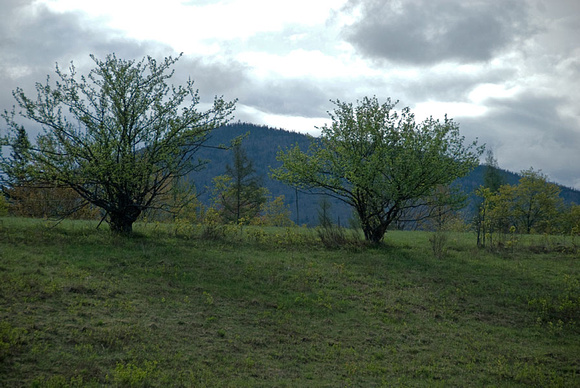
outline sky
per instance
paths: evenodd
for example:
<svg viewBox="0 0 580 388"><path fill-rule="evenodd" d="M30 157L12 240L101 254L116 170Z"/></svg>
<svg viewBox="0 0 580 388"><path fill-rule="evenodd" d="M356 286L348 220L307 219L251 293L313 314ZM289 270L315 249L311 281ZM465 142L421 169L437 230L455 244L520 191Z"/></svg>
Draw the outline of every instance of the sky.
<svg viewBox="0 0 580 388"><path fill-rule="evenodd" d="M175 68L174 84L184 83L189 77L194 80L204 104L209 104L217 94L227 100L238 99L234 120L318 135L320 127L329 122L328 112L336 107L331 101L356 102L366 96L375 96L383 103L388 98L399 101L398 108L410 107L419 121L429 116L441 119L446 114L457 122L467 142L476 139L492 150L501 168L516 172L534 167L555 182L580 190L580 0L188 0L0 0L0 110L11 109L15 102L11 93L18 86L33 95L35 82L44 82L49 74L54 75L55 64L67 69L72 60L79 73L87 73L94 66L89 54L102 58L111 52L124 59L140 59L148 55L159 59L184 53Z"/></svg>

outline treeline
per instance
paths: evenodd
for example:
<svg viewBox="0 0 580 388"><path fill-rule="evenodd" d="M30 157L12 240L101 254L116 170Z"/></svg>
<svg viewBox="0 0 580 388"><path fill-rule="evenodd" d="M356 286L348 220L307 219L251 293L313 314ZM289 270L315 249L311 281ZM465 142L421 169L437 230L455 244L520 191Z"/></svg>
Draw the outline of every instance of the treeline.
<svg viewBox="0 0 580 388"><path fill-rule="evenodd" d="M488 152L484 184L476 192L478 200L476 215L474 219L474 224L477 235L477 245L487 247L502 246L513 242L514 234L547 234L580 235L580 205L565 202L561 195L561 188L556 184L549 182L548 177L544 174L531 168L522 172L518 184L508 184L500 173L492 152Z"/></svg>
<svg viewBox="0 0 580 388"><path fill-rule="evenodd" d="M458 126L452 119L437 120L430 118L418 123L408 107L396 110L396 101L365 97L355 103L335 101L336 109L329 113L332 123L324 125L318 138L241 123L229 124L237 102L215 97L213 106L204 112L198 111L199 98L191 80L178 87L168 84L177 58L167 57L160 63L150 56L139 61L119 59L113 53L102 60L92 57L96 65L87 76L78 76L72 66L69 75L57 67L57 83L36 84L37 98L31 98L19 87L13 94L19 108L2 113L7 128L0 137L0 146L12 149L9 155L0 155L0 211L20 216L98 218L107 223L114 234L130 235L136 220L200 222L207 225L234 224L290 225L294 219L297 224L317 224L322 203L324 224L350 225L352 219L363 232L366 240L378 244L390 228L423 228L439 230L452 218L456 224L458 212L465 204L464 187L471 186L467 193L477 190L475 227L481 245L494 240L494 235L513 230L519 233L572 233L577 225L576 218L565 218L565 214L575 214L576 208L563 206L557 186L547 184L547 178L532 170L525 172L517 186L493 177L499 170L491 154L482 188L472 180L462 180L478 167L485 145L465 143ZM20 118L25 118L41 125L43 129L32 144ZM330 202L321 202L321 198L332 198Z"/></svg>
<svg viewBox="0 0 580 388"><path fill-rule="evenodd" d="M244 123L235 123L216 129L207 149L199 151L200 157L209 161L205 169L185 178L175 179L168 185L165 193L156 199L157 204L142 214L141 220L159 222L184 222L219 225L228 224L245 224L275 226L287 226L296 224L296 209L303 208L302 219L318 226L321 218L335 225L346 226L353 224L352 213L336 200L302 194L290 187L269 178L268 172L274 163L277 149L300 143L305 149L312 139L302 134ZM471 191L471 196L464 203L464 207L430 218L423 222L398 222L391 228L435 230L452 223L454 229L475 230L479 246L494 246L505 244L513 234L539 233L568 235L580 233L580 206L566 199L574 198L577 191L551 183L546 175L532 169L524 171L518 175L499 168L493 154L489 152L486 163L456 183L462 191ZM104 215L100 209L88 203L72 189L48 183L24 181L4 188L0 200L0 215L42 218L101 219ZM244 140L228 151L214 148L220 144L226 144L236 137L245 135ZM280 146L274 145L272 141L281 141ZM562 194L564 190L568 194L565 199ZM191 191L190 186L195 186L197 190ZM300 195L298 204L295 195Z"/></svg>
<svg viewBox="0 0 580 388"><path fill-rule="evenodd" d="M335 224L346 226L354 217L352 210L342 202L333 198L303 192L270 178L271 169L279 167L281 163L276 159L277 151L297 145L302 149L308 149L310 142L317 139L300 133L242 122L229 124L214 131L208 143L214 147L220 144L228 144L237 136L245 136L241 144L249 159L253 161L257 176L261 177L263 185L273 197L284 196L291 213L290 217L296 224L319 225L319 214L324 206L329 219ZM195 185L201 202L208 207L211 203L211 189L214 177L224 174L227 164L232 162L232 153L208 147L198 151L198 155L209 162L204 170L191 174L190 181ZM470 224L474 216L478 211L478 204L481 200L475 193L481 186L485 186L485 176L489 171L486 163L477 167L467 175L456 180L453 185L466 194L467 198L458 216L465 223ZM497 165L489 167L495 170L505 184L517 185L522 175L501 168ZM580 202L580 191L557 185L560 189L560 196L566 206ZM409 229L431 229L431 223L398 222L397 227Z"/></svg>
<svg viewBox="0 0 580 388"><path fill-rule="evenodd" d="M213 225L238 224L285 226L296 224L297 216L296 211L302 209L301 219L313 225L320 224L321 215L326 222L342 226L352 225L354 216L340 201L304 194L269 177L269 169L277 166L275 156L279 149L297 144L306 149L313 139L298 133L245 123L233 123L215 130L207 148L198 151L199 157L208 162L205 169L187 177L173 180L167 187L165 193L157 198L155 205L141 215L141 220L164 222L187 222ZM431 217L423 222L398 222L391 228L435 230L446 224L454 223L454 229L475 230L479 246L494 246L505 244L514 233L578 234L580 230L580 206L568 201L575 198L577 191L551 183L546 175L532 169L517 174L501 169L489 151L486 163L455 183L460 189L471 194L461 209L445 213L445 217ZM4 188L0 201L0 215L44 218L101 219L104 215L100 209L88 203L72 189L48 183L25 181ZM217 145L229 143L240 136L244 139L230 150L219 150ZM192 193L190 186L197 187Z"/></svg>

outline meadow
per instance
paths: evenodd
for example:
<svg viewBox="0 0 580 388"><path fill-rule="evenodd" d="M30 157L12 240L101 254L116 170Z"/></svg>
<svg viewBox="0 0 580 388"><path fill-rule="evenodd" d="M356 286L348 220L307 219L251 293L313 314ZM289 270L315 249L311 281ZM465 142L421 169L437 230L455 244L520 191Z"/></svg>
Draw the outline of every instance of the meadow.
<svg viewBox="0 0 580 388"><path fill-rule="evenodd" d="M55 225L47 221L0 217L0 386L65 387L202 387L493 386L580 387L580 266L575 240L547 236L517 236L507 248L497 251L477 249L473 233L448 233L444 249L435 256L431 241L433 233L389 231L383 244L373 247L357 241L333 248L323 245L314 230L302 228L216 227L211 229L185 224L138 224L133 238L114 237L93 222L71 221Z"/></svg>

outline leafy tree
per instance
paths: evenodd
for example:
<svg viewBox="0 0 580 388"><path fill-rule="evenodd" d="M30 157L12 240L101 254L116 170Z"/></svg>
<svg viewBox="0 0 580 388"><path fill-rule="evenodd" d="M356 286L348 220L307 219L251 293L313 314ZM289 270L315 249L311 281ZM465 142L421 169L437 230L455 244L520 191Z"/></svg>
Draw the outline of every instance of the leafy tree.
<svg viewBox="0 0 580 388"><path fill-rule="evenodd" d="M534 228L537 231L549 231L550 223L556 219L559 211L563 205L563 201L559 196L560 190L557 185L547 181L547 176L540 172L530 169L521 172L522 177L518 185L514 187L514 192L513 215L518 229L527 233L531 233Z"/></svg>
<svg viewBox="0 0 580 388"><path fill-rule="evenodd" d="M551 232L552 225L561 228L563 220L561 213L563 206L563 201L559 196L560 190L558 186L547 181L547 177L539 172L530 169L521 172L522 177L517 185L504 184L495 192L486 187L482 187L476 192L482 199L480 210L484 215L482 219L482 228L484 232L479 245L486 246L486 238L489 246L493 246L495 237L496 243L501 243L503 238L509 233L517 231L522 233L541 232Z"/></svg>
<svg viewBox="0 0 580 388"><path fill-rule="evenodd" d="M165 58L161 63L150 57L138 61L118 59L113 53L102 60L90 56L97 66L86 75L79 78L72 63L68 74L56 66L57 82L52 85L48 77L46 84L36 83L37 99L30 99L19 87L13 94L20 108L20 116L41 124L43 131L29 151L31 172L38 180L72 188L87 201L105 211L112 231L121 234L130 234L134 222L144 210L158 205L155 201L158 196L166 191L171 180L184 176L203 167L204 161L194 160L192 156L204 143L213 129L227 122L233 111L236 102L226 102L220 97L214 99L213 107L206 111L198 111L199 96L190 79L185 86L174 86L167 83L173 75L172 67L179 58ZM16 122L14 108L11 113L5 112L3 116L8 124L8 133L3 139L5 144L14 145L18 134L24 127ZM1 157L0 168L8 174L16 164L17 159Z"/></svg>
<svg viewBox="0 0 580 388"><path fill-rule="evenodd" d="M248 221L255 217L259 214L261 207L266 201L267 190L262 186L260 177L257 175L252 162L247 156L245 151L240 144L235 144L233 148L233 165L226 165L226 174L213 180L216 190L217 201L221 209L222 217L225 222L233 222L238 223L242 219Z"/></svg>
<svg viewBox="0 0 580 388"><path fill-rule="evenodd" d="M477 192L481 200L477 205L477 212L474 220L477 237L477 246L485 246L486 234L494 233L493 232L494 223L487 219L488 214L491 209L490 207L491 203L489 202L492 196L499 191L500 187L506 183L504 178L501 174L498 165L497 160L494 156L493 152L490 148L487 152L485 163L486 167L484 173L484 185Z"/></svg>
<svg viewBox="0 0 580 388"><path fill-rule="evenodd" d="M323 126L320 141L313 142L308 152L301 151L298 146L279 153L278 159L284 164L273 172L273 177L291 185L340 199L354 208L359 218L366 240L378 242L382 239L389 225L400 217L407 210L432 204L433 192L440 185L447 185L459 177L465 175L478 164L478 159L483 150L474 143L465 148L457 124L446 117L443 122L430 118L416 124L414 116L406 107L400 113L394 110L395 104L389 99L383 105L374 97L364 99L356 105L335 101L337 108L330 115L333 124Z"/></svg>
<svg viewBox="0 0 580 388"><path fill-rule="evenodd" d="M572 204L563 210L560 215L559 220L560 232L564 234L575 236L580 235L580 205Z"/></svg>
<svg viewBox="0 0 580 388"><path fill-rule="evenodd" d="M285 195L281 195L265 203L262 207L260 220L259 224L270 226L286 227L291 226L294 224L290 218L291 213L290 210L289 205L285 203Z"/></svg>
<svg viewBox="0 0 580 388"><path fill-rule="evenodd" d="M483 200L478 209L480 213L478 235L478 246L483 247L492 247L496 244L500 244L507 234L511 226L514 226L513 210L514 196L514 186L508 185L502 185L495 193L488 187L481 186L475 193Z"/></svg>

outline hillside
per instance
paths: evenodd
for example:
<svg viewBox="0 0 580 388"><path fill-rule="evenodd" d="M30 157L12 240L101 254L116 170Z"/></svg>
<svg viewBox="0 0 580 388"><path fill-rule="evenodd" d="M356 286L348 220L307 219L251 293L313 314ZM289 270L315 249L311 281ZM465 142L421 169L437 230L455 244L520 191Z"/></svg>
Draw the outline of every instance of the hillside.
<svg viewBox="0 0 580 388"><path fill-rule="evenodd" d="M49 227L45 219L0 218L0 387L404 387L579 387L580 279L577 254L544 250L549 244L544 236L524 236L515 249L498 253L476 248L471 233L453 233L444 261L435 258L429 248L430 232L389 231L385 245L367 246L357 244L350 249L325 249L319 239L305 228L233 228L219 240L207 240L196 230L178 232L177 224L137 224L138 237L127 239L112 237L107 230L96 230L97 221L68 221Z"/></svg>
<svg viewBox="0 0 580 388"><path fill-rule="evenodd" d="M264 186L269 190L273 198L284 195L292 213L291 219L301 225L306 224L314 225L318 222L317 212L321 196L298 192L293 188L286 185L269 177L271 169L281 165L275 158L279 150L298 144L301 149L307 149L313 138L303 134L284 130L244 123L235 123L215 130L206 147L199 150L196 157L210 161L205 169L192 175L191 178L195 184L203 203L208 204L211 184L214 177L225 173L227 164L232 164L232 152L211 148L220 145L229 145L232 140L239 136L246 135L242 143L249 159L251 159L258 175L262 177ZM331 210L336 222L346 224L351 216L350 208L338 200L331 200Z"/></svg>
<svg viewBox="0 0 580 388"><path fill-rule="evenodd" d="M194 173L191 177L201 197L203 203L208 204L209 200L208 190L214 177L225 173L226 165L231 162L231 152L210 148L222 144L228 145L236 137L246 135L242 143L257 172L263 179L264 185L270 192L273 198L283 194L292 212L292 220L301 224L317 225L318 219L318 211L321 197L297 191L269 177L270 169L278 167L280 163L275 159L279 150L298 144L301 149L306 150L309 144L314 138L304 134L270 127L237 122L215 130L207 144L209 147L202 148L195 157L208 160L208 165L204 170ZM456 181L466 193L472 193L483 184L485 166L479 166L467 176ZM334 221L346 226L352 215L351 209L340 201L328 198L331 204L331 211ZM580 203L580 191L561 186L561 195L567 203ZM519 178L518 174L505 170L500 170L508 184L517 184ZM467 204L466 213L470 213L474 205Z"/></svg>

